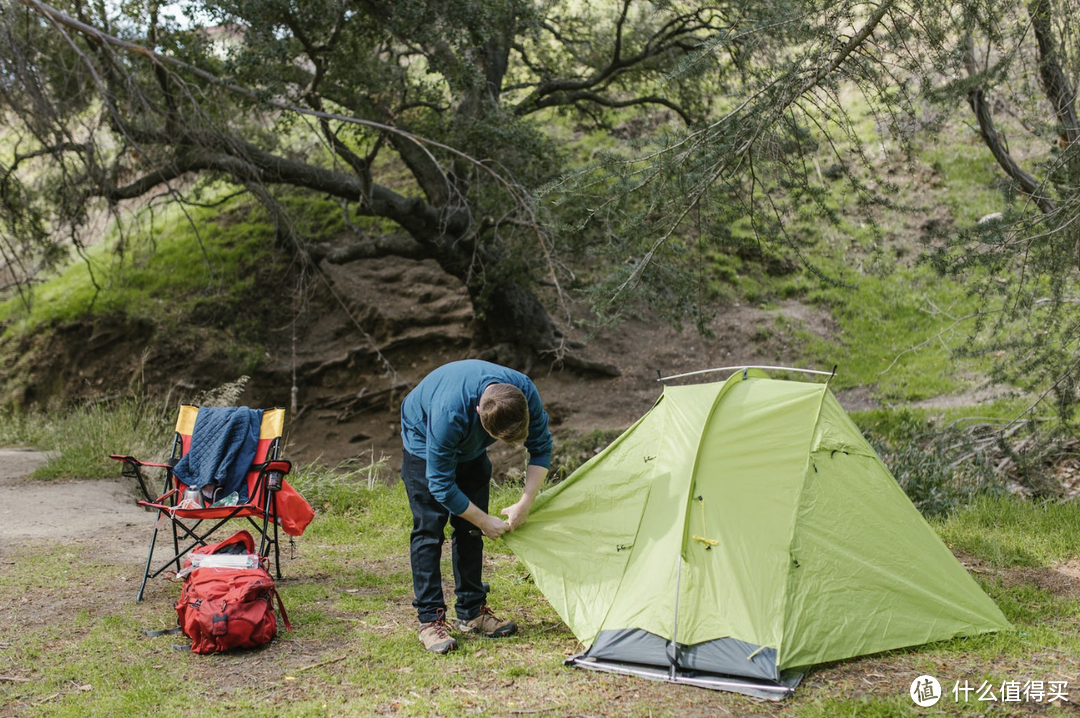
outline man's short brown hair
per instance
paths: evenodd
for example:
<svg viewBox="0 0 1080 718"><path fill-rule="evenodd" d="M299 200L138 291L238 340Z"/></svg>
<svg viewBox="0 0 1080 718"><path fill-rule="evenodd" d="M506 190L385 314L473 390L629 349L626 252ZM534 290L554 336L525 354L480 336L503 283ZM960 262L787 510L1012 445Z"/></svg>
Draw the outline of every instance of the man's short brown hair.
<svg viewBox="0 0 1080 718"><path fill-rule="evenodd" d="M520 443L528 437L529 421L529 413L527 401L521 390L510 384L495 383L488 386L482 394L478 407L478 412L482 426L493 438L511 443Z"/></svg>

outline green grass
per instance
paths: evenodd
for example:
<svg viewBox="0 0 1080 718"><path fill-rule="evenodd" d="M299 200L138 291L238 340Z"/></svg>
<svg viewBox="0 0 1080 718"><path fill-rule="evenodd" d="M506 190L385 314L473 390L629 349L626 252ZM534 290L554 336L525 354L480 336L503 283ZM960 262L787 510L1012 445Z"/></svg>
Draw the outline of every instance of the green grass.
<svg viewBox="0 0 1080 718"><path fill-rule="evenodd" d="M905 696L886 701L863 699L827 699L813 705L797 714L802 718L843 718L847 716L854 718L904 718L920 715L919 709Z"/></svg>
<svg viewBox="0 0 1080 718"><path fill-rule="evenodd" d="M952 550L969 554L998 567L1027 566L1048 566L1080 555L1080 501L1051 501L1035 503L1010 496L981 496L945 521L934 526Z"/></svg>
<svg viewBox="0 0 1080 718"><path fill-rule="evenodd" d="M111 454L124 454L151 461L166 459L176 415L164 410L161 404L134 397L114 401L91 404L67 410L44 410L26 412L10 409L0 410L0 446L29 446L48 453L48 462L33 473L38 479L81 478L114 478L119 474L120 464L107 458Z"/></svg>
<svg viewBox="0 0 1080 718"><path fill-rule="evenodd" d="M122 253L118 227L114 226L80 258L75 257L54 277L35 287L29 309L18 297L0 303L0 325L6 324L5 336L28 333L38 328L92 316L118 314L151 322L164 330L178 330L188 323L232 326L241 339L259 334L256 324L260 319L253 306L260 297L266 298L267 273L289 260L285 254L275 250L275 232L264 209L250 198L237 198L215 208L189 207L185 212L175 205L152 212L146 210L125 222ZM280 198L297 232L304 236L332 236L344 229L342 211L330 201L297 193Z"/></svg>
<svg viewBox="0 0 1080 718"><path fill-rule="evenodd" d="M779 302L798 300L831 316L836 328L829 340L811 330L800 319L779 315L770 323L756 326L751 340L770 347L772 341L792 350L806 366L828 369L839 367L831 385L837 389L868 387L878 399L888 402L911 402L964 391L974 384L973 376L983 376L990 366L990 358L960 359L953 353L965 343L972 324L964 320L977 306L961 284L939 278L928 266L898 267L887 273L862 272L846 267L837 276L849 286L828 285L805 273L769 278L751 264L733 256L713 254L708 257L709 292L715 301L744 302L766 309L776 309ZM834 266L843 267L843 260L838 258Z"/></svg>
<svg viewBox="0 0 1080 718"><path fill-rule="evenodd" d="M143 364L152 352L197 350L201 354L224 358L236 376L253 374L265 360L269 335L291 303L294 278L287 276L293 254L281 248L265 210L250 198L240 197L213 208L189 206L185 214L176 204L166 209L146 210L125 220L123 242L115 225L101 239L32 289L27 303L19 295L0 302L0 363L9 369L0 385L0 404L9 405L28 401L53 405L69 399L68 392L92 392L91 385L75 374L76 367L54 372L38 370L59 364L50 335L71 325L86 331L103 322L122 346L130 335L135 346L143 346ZM329 237L343 230L343 214L333 202L296 193L279 198L301 237ZM120 389L117 382L134 373L133 385L147 369L141 365L112 376L96 375L114 395ZM206 200L221 192L210 191Z"/></svg>
<svg viewBox="0 0 1080 718"><path fill-rule="evenodd" d="M807 353L818 366L840 364L834 386L839 389L866 386L875 387L875 393L880 399L892 402L914 401L960 391L970 383L964 377L985 367L974 361L959 362L950 351L966 338L965 326L956 322L973 310L972 301L960 285L942 281L926 268L901 268L888 276L863 275L857 278L857 292L841 288L821 288L807 297L811 303L828 309L839 326L839 349L813 336L804 336Z"/></svg>
<svg viewBox="0 0 1080 718"><path fill-rule="evenodd" d="M560 694L567 710L602 711L606 692L623 689L621 679L573 676L581 696L564 691L568 676L558 661L575 650L575 642L511 554L500 544L489 544L489 577L499 606L525 618L531 632L509 644L467 645L449 662L451 678L417 654L409 624L410 578L405 550L411 518L400 482L387 489L388 470L383 460L350 463L332 470L319 465L299 465L291 478L319 510L319 517L299 543L300 559L288 565L283 591L299 632L282 638L271 660L277 682L249 696L211 679L205 666L232 659L177 656L138 636L139 626L164 627L171 619L169 587L158 582L150 591L161 610L155 613L121 604L104 608L94 600L111 584L135 591L133 569L98 564L78 546L18 555L14 570L0 572L0 597L88 592L92 595L75 617L72 636L49 628L16 637L0 631L0 645L7 644L37 666L33 692L22 685L0 687L22 703L44 702L33 715L164 715L170 712L199 715L257 712L269 704L281 715L305 715L348 714L376 699L386 712L422 716L436 710L448 715L467 715L463 707L490 712L514 698L495 689L498 699L465 693L461 676L479 672L492 684L535 683L521 709L532 710L541 696ZM1024 580L978 574L983 585L1018 631L962 639L886 655L897 672L924 663L940 675L942 666L990 665L985 679L999 682L1016 676L1000 662L1026 663L1051 650L1080 656L1080 602ZM1075 557L1080 543L1080 503L1034 504L1010 497L983 497L933 525L954 550L997 567L1047 567ZM75 438L67 449L76 476L91 473L83 463L112 443L161 443L143 436L156 425L135 402L94 406L70 415L12 415L3 423L5 443L15 437L29 444ZM908 715L911 709L902 695L837 697L843 690L828 682L825 689L803 688L798 698L775 709L774 715ZM914 441L933 429L927 411L876 411L857 416L860 424L895 441ZM669 696L659 690L619 715L678 715ZM189 700L162 699L145 686L165 665L165 679ZM512 482L494 489L493 511L515 502L521 487ZM606 434L583 434L563 447L585 454L606 440ZM98 668L101 655L133 656L120 670L104 672ZM712 698L725 709L739 706L739 697ZM313 685L301 690L288 676L298 672ZM95 440L93 432L105 426L118 433ZM412 695L437 696L445 687L458 693L419 701ZM313 656L301 665L288 657L295 653ZM971 713L975 705L950 707L960 714ZM331 659L332 667L298 670ZM279 704L279 689L290 697ZM362 685L360 697L349 691ZM191 712L191 695L199 709Z"/></svg>
<svg viewBox="0 0 1080 718"><path fill-rule="evenodd" d="M908 406L857 411L850 412L851 419L865 432L890 440L925 440L941 432L943 427L954 427L963 428L978 424L1005 426L1030 408L1031 400L1023 397L1004 396L978 405L963 404L936 409Z"/></svg>
<svg viewBox="0 0 1080 718"><path fill-rule="evenodd" d="M1000 190L994 187L994 183L1002 177L1001 170L981 139L973 132L958 129L953 132L961 137L955 142L932 144L920 151L921 159L929 164L941 179L940 200L947 206L958 225L969 226L985 215L1003 210L1004 202Z"/></svg>
<svg viewBox="0 0 1080 718"><path fill-rule="evenodd" d="M178 588L160 579L151 582L145 602L133 603L140 563L103 558L92 544L4 547L0 567L0 654L7 658L2 674L28 682L0 682L0 703L21 716L180 716L525 715L532 714L618 716L745 715L797 717L926 715L907 698L907 684L921 672L937 676L948 690L956 680L1000 682L1028 678L1052 678L1074 663L1061 664L1062 656L1080 656L1080 598L1043 580L1049 567L1076 556L1080 542L1080 503L1033 504L1009 497L983 499L932 524L956 552L991 566L974 574L1017 630L948 641L820 667L811 672L794 698L779 704L762 703L739 696L569 669L560 663L580 647L511 553L500 543L488 543L486 577L491 582L493 608L518 620L521 634L505 640L464 639L458 652L441 658L425 653L416 641L407 550L411 519L403 486L369 483L355 464L347 481L325 467L298 467L295 479L314 500L318 516L293 549L285 546L282 594L295 627L265 649L204 656L173 650L183 637L145 638L140 629L169 627ZM957 704L949 697L934 709L945 715L972 715L985 711L986 703ZM511 482L493 489L492 511L518 500L520 485ZM1045 715L1063 715L1061 707L1043 707Z"/></svg>
<svg viewBox="0 0 1080 718"><path fill-rule="evenodd" d="M85 261L74 260L53 279L35 288L29 310L16 298L0 304L0 322L10 322L6 332L26 333L39 326L69 321L93 314L126 313L130 316L148 318L167 325L182 314L192 312L204 296L220 297L222 293L244 291L252 280L247 268L261 259L272 236L265 222L238 221L226 227L210 220L213 216L209 210L192 210L195 230L179 210L174 209L163 213L130 238L130 245L123 257L114 252L115 238L98 243L87 252ZM202 236L203 246L199 246L196 230Z"/></svg>

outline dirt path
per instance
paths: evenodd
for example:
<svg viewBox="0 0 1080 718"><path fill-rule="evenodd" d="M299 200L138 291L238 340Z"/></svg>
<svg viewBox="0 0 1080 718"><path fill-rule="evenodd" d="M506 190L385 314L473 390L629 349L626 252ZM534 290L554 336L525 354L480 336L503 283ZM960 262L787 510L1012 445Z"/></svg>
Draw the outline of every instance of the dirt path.
<svg viewBox="0 0 1080 718"><path fill-rule="evenodd" d="M56 542L91 542L102 545L107 555L100 558L113 561L137 561L146 548L141 537L145 534L148 542L153 517L138 507L132 494L126 485L116 480L87 480L39 481L27 478L33 471L47 462L45 454L32 450L0 448L0 553L7 547L24 547L28 544Z"/></svg>

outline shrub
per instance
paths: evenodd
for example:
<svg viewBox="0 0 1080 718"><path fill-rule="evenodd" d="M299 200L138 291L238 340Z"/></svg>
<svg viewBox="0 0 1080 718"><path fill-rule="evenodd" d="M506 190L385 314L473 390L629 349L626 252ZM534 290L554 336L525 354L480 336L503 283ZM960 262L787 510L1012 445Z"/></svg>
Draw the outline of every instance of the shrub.
<svg viewBox="0 0 1080 718"><path fill-rule="evenodd" d="M945 431L928 441L906 440L891 448L882 446L876 447L901 487L924 516L944 516L970 503L980 495L997 495L1005 492L1005 485L995 472L986 454L979 452L967 457L957 457L958 434L953 431Z"/></svg>
<svg viewBox="0 0 1080 718"><path fill-rule="evenodd" d="M89 403L72 409L26 412L15 409L6 410L0 420L0 443L26 445L47 452L49 459L46 465L35 471L34 476L42 479L115 477L119 475L119 464L107 458L109 454L122 453L149 460L167 458L161 454L167 452L175 415L165 411L161 404L140 398L129 397L122 399Z"/></svg>
<svg viewBox="0 0 1080 718"><path fill-rule="evenodd" d="M365 496L375 489L388 486L393 477L388 457L382 456L375 460L373 449L369 456L364 454L344 461L333 467L328 467L317 459L313 462L295 465L288 478L289 482L314 506L318 506L342 513L362 507Z"/></svg>

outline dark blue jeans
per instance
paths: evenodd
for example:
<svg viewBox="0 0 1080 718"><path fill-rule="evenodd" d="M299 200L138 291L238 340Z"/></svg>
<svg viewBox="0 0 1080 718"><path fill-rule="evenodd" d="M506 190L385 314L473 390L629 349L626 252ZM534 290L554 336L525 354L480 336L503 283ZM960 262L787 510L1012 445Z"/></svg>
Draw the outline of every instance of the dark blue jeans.
<svg viewBox="0 0 1080 718"><path fill-rule="evenodd" d="M403 450L402 476L413 515L410 552L415 597L413 603L422 624L436 620L439 610L445 610L441 570L442 545L445 539L444 531L448 520L453 529L451 540L452 563L455 580L455 611L458 618L467 621L477 617L487 598L482 584L483 536L477 527L458 516L451 516L448 510L431 496L426 476L426 462ZM484 512L488 511L492 467L486 453L476 459L458 464L456 476L457 485L470 500Z"/></svg>

